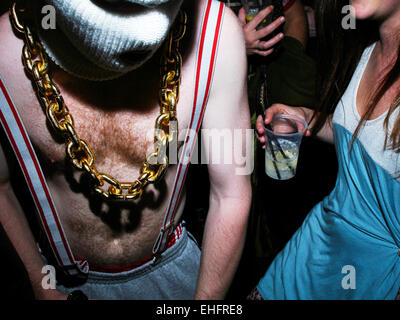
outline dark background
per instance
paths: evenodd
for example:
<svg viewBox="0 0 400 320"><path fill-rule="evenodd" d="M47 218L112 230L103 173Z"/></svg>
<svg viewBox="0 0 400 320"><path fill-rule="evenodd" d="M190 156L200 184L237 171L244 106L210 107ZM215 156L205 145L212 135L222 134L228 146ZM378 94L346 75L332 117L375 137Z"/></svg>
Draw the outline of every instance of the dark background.
<svg viewBox="0 0 400 320"><path fill-rule="evenodd" d="M9 8L11 1L7 0L1 0L0 5L0 12L2 13L4 12Z"/></svg>

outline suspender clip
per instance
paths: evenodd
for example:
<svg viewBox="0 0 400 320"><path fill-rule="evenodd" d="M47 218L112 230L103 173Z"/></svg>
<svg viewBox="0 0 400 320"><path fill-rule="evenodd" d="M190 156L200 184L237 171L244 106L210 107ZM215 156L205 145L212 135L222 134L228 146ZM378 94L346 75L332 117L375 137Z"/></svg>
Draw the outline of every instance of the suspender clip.
<svg viewBox="0 0 400 320"><path fill-rule="evenodd" d="M158 260L162 252L166 249L168 242L169 235L171 234L171 229L173 230L175 226L174 224L168 223L165 227L161 228L158 236L153 248L153 254L156 260Z"/></svg>
<svg viewBox="0 0 400 320"><path fill-rule="evenodd" d="M161 253L158 253L154 255L153 260L153 265L157 265L161 260Z"/></svg>

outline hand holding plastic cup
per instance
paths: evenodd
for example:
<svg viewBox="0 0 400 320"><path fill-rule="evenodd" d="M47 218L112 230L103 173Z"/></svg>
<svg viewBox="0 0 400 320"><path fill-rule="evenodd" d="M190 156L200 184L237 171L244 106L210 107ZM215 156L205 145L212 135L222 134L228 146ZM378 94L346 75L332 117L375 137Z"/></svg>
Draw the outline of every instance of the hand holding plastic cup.
<svg viewBox="0 0 400 320"><path fill-rule="evenodd" d="M281 180L288 180L295 176L297 165L300 146L303 136L308 127L308 125L306 121L296 116L287 114L275 114L271 122L267 125L264 124L265 147L265 171L268 176L274 179Z"/></svg>

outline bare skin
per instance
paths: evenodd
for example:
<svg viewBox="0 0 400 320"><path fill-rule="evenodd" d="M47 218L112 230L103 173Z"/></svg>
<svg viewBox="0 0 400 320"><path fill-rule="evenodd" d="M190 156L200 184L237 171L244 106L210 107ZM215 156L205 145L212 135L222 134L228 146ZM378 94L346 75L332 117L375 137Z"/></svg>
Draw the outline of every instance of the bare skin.
<svg viewBox="0 0 400 320"><path fill-rule="evenodd" d="M95 264L110 265L125 265L141 259L150 254L164 217L165 210L176 169L175 165L170 166L164 178L156 185L150 185L141 200L130 204L95 202L80 182L80 173L65 163L65 146L51 134L43 112L35 96L30 80L26 77L20 59L23 42L13 34L7 14L0 17L0 45L8 48L0 62L0 72L19 111L34 145L40 156L44 171L65 231L74 254ZM112 175L120 181L132 181L138 177L141 163L153 149L152 145L154 122L159 112L158 100L159 72L156 60L151 60L139 69L116 80L98 83L77 79L57 68L53 78L58 85L75 121L75 127L81 138L85 139L95 152L98 170ZM239 260L243 244L251 193L249 177L236 175L233 171L240 165L209 165L211 189L210 206L204 238L202 259L196 299L221 299L226 292ZM245 51L243 38L235 36L241 28L232 12L228 9L225 14L213 85L202 128L250 128L245 82ZM43 290L40 286L42 261L34 246L34 242L21 209L10 185L10 173L14 168L7 166L3 153L0 153L0 220L28 270L37 298L66 298L63 294L53 290ZM183 60L182 79L178 108L179 130L183 133L190 119L196 52L195 44L200 28L201 15L191 12L195 27ZM197 1L195 11L202 12L205 1ZM184 195L180 201L177 217L181 215L185 201ZM234 72L235 76L229 76L229 89L225 77ZM230 59L223 58L227 51Z"/></svg>

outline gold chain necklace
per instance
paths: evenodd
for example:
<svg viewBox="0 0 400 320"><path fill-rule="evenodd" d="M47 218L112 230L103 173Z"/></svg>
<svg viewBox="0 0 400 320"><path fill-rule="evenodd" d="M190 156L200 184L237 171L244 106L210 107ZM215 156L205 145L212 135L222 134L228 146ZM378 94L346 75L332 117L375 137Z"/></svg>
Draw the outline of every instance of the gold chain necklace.
<svg viewBox="0 0 400 320"><path fill-rule="evenodd" d="M172 28L161 59L161 80L159 93L160 113L155 122L155 132L154 137L155 151L150 154L141 165L139 177L133 182L124 183L118 181L110 175L96 171L95 156L87 142L80 138L75 130L73 118L69 111L57 86L52 80L49 74L49 67L48 58L41 45L34 37L28 25L22 22L20 15L25 11L17 9L14 2L10 9L10 19L15 30L24 35L24 44L22 58L25 68L31 76L36 85L36 90L40 103L44 107L48 121L52 124L53 128L65 138L66 152L75 167L88 173L94 182L94 190L107 199L127 200L140 198L146 185L158 182L165 172L168 166L167 150L170 143L177 141L178 131L176 108L179 98L179 90L181 75L182 59L179 50L179 44L186 31L187 16L184 11L179 11L179 20Z"/></svg>

